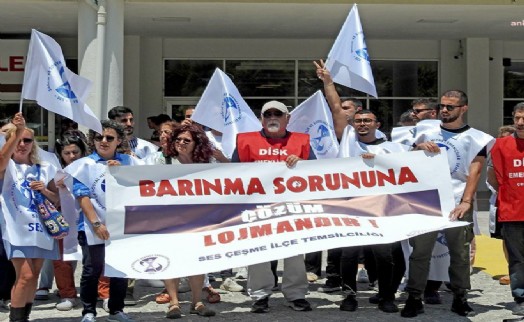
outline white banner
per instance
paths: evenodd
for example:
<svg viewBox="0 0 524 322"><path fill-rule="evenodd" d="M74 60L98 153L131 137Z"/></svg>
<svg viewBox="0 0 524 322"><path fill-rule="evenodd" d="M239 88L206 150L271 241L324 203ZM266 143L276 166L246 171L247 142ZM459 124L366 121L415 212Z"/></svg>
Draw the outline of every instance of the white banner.
<svg viewBox="0 0 524 322"><path fill-rule="evenodd" d="M106 177L107 224L112 237L106 248L106 276L158 279L187 276L247 265L336 247L385 243L401 240L427 232L464 224L448 222L447 216L454 206L448 166L445 153L431 156L419 151L375 156L372 160L354 158L300 161L294 169L288 169L284 163L196 164L171 166L167 165L143 166L139 170L135 167L111 167Z"/></svg>

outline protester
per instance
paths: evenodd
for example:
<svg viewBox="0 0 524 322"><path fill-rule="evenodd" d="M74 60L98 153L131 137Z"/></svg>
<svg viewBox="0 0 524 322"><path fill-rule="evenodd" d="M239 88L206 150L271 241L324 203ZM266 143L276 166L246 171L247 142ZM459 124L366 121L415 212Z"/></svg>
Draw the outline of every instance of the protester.
<svg viewBox="0 0 524 322"><path fill-rule="evenodd" d="M74 177L73 193L80 207L80 216L78 224L78 242L82 249L83 259L82 258L83 268L80 283L80 297L83 305L82 322L88 322L95 321L97 297L98 292L97 287L99 278L103 272L105 257L105 246L104 242L111 237L105 225L105 174L107 166L121 166L142 164L139 160L129 155L117 152L119 148L127 146L126 138L123 126L112 120L106 120L102 122L103 133L99 134L90 129L88 137L88 143L92 148L92 154L74 162L64 170ZM118 322L133 322L133 320L123 312L128 280L124 278L115 278L111 277L110 282L108 307L110 312L107 321Z"/></svg>
<svg viewBox="0 0 524 322"><path fill-rule="evenodd" d="M58 245L43 226L37 206L31 196L33 191L38 191L51 202L56 204L58 200L57 190L52 181L57 169L46 162L41 162L38 158L37 144L34 140L34 132L26 126L25 120L21 113L17 113L13 118L12 122L16 128L8 130L6 137L6 142L0 153L0 178L6 191L2 191L0 202L2 206L2 216L1 221L3 242L7 257L13 264L16 274L16 278L11 294L10 321L17 322L23 322L29 319L37 286L38 278L44 259L59 259ZM9 195L15 198L5 198ZM32 227L29 231L27 227Z"/></svg>
<svg viewBox="0 0 524 322"><path fill-rule="evenodd" d="M400 126L412 126L416 124L416 121L412 116L413 111L412 110L408 110L408 111L403 112L400 116L398 124Z"/></svg>
<svg viewBox="0 0 524 322"><path fill-rule="evenodd" d="M489 225L490 237L498 239L502 239L501 230L501 225L498 221L498 210L496 204L497 197L497 193L495 189L487 182L488 187L492 193L489 200L490 201L489 218ZM515 133L515 126L501 126L498 131L498 138L506 137ZM502 285L510 285L510 279L509 275L505 275L499 278L499 283ZM502 241L502 245L505 258L507 263L509 263L507 250L504 241ZM492 166L488 163L488 173Z"/></svg>
<svg viewBox="0 0 524 322"><path fill-rule="evenodd" d="M276 101L270 101L263 105L261 112L263 129L259 132L250 132L237 134L237 145L232 157L232 162L285 162L288 167L293 168L299 160L310 160L315 158L309 143L309 135L286 131L290 116L287 108L283 103ZM284 259L284 269L282 283L282 291L285 298L295 311L308 311L312 309L310 304L305 298L308 286L303 255L299 255ZM266 262L248 266L248 293L254 301L250 312L257 313L269 313L269 300L275 283L270 263ZM273 151L286 151L284 153L263 154L259 152L268 150L273 148Z"/></svg>
<svg viewBox="0 0 524 322"><path fill-rule="evenodd" d="M202 129L196 125L188 124L174 128L172 132L170 141L166 145L167 149L163 154L169 158L174 165L197 163L210 163L212 160L213 150L208 138ZM204 305L201 301L202 291L205 275L203 274L188 277L191 290L191 301L190 314L195 314L206 317L214 316L215 312ZM179 277L172 279L164 280L165 287L170 297L170 301L168 310L166 314L166 318L173 319L177 319L182 317L178 296Z"/></svg>
<svg viewBox="0 0 524 322"><path fill-rule="evenodd" d="M513 118L515 131L513 135L497 139L490 153L490 161L491 165L488 169L488 182L497 192L498 217L497 221L501 224L501 232L508 255L508 263L511 291L516 304L512 309L513 314L524 316L524 173L523 169L524 155L524 102L516 104L513 110Z"/></svg>
<svg viewBox="0 0 524 322"><path fill-rule="evenodd" d="M415 150L424 150L430 153L438 153L443 146L447 151L449 166L456 206L449 215L450 219L473 223L473 202L481 172L487 153L487 145L492 141L492 137L465 124L464 119L465 114L468 110L468 102L467 95L459 90L452 90L444 93L440 99L439 107L442 124L426 123L418 122L416 131L415 144ZM466 316L473 311L467 301L467 291L471 288L470 279L470 243L474 236L472 224L460 227L447 229L444 232L450 254L450 264L449 268L450 286L454 296L451 310L461 316ZM413 248L409 263L409 276L406 290L409 294L405 307L401 310L401 317L415 317L419 314L424 312L421 296L426 284L432 251L438 232L430 232L410 239L410 244Z"/></svg>
<svg viewBox="0 0 524 322"><path fill-rule="evenodd" d="M122 106L116 106L111 109L108 113L108 118L117 122L123 125L124 127L126 139L131 150L135 156L141 159L145 158L148 154L156 152L158 149L158 147L152 143L141 139L134 136L134 126L135 122L134 119L133 112L130 108Z"/></svg>
<svg viewBox="0 0 524 322"><path fill-rule="evenodd" d="M58 294L62 301L56 304L57 310L64 311L72 310L78 303L77 294L75 284L74 274L77 265L77 261L66 261L61 259L53 261L54 274L58 290ZM81 132L77 130L68 130L62 134L62 138L58 139L55 145L55 150L63 167L66 167L74 161L86 156L88 152L87 144L83 139L83 135L80 135ZM55 183L59 190L66 189L63 180ZM64 246L63 240L59 240L59 246L62 254Z"/></svg>

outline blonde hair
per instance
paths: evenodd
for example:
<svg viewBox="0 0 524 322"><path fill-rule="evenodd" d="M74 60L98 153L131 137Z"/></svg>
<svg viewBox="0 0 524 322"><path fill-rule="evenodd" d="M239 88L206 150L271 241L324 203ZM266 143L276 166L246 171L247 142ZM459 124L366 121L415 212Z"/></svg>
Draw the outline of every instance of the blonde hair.
<svg viewBox="0 0 524 322"><path fill-rule="evenodd" d="M32 164L39 164L40 160L38 150L38 145L34 137L34 130L31 129L26 127L24 130L30 132L34 140L29 155L29 159ZM6 141L8 141L12 135L16 132L16 128L12 128L7 131L6 136Z"/></svg>

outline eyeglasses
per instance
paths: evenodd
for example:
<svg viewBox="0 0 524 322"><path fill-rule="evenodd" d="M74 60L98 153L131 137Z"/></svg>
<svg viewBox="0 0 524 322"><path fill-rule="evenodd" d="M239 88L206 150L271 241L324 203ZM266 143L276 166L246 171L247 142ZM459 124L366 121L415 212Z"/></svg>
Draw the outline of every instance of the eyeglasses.
<svg viewBox="0 0 524 322"><path fill-rule="evenodd" d="M414 114L418 114L424 111L428 111L433 109L426 108L428 109L413 109L412 111Z"/></svg>
<svg viewBox="0 0 524 322"><path fill-rule="evenodd" d="M462 107L465 105L455 105L441 104L437 104L437 107L441 110L445 108L450 112L451 112L456 108Z"/></svg>
<svg viewBox="0 0 524 322"><path fill-rule="evenodd" d="M114 136L106 135L104 136L100 135L96 135L94 138L95 141L100 142L105 138L106 142L108 142L109 143L114 141L115 139L115 137Z"/></svg>
<svg viewBox="0 0 524 322"><path fill-rule="evenodd" d="M365 118L361 118L363 119L354 119L353 122L355 124L364 124L368 125L376 121L375 119Z"/></svg>
<svg viewBox="0 0 524 322"><path fill-rule="evenodd" d="M31 138L22 138L21 141L25 144L29 144L33 142L35 140Z"/></svg>
<svg viewBox="0 0 524 322"><path fill-rule="evenodd" d="M271 111L267 111L263 113L263 117L265 118L269 118L273 116L278 118L283 116L285 114L281 111L277 111L269 112Z"/></svg>
<svg viewBox="0 0 524 322"><path fill-rule="evenodd" d="M177 143L181 143L188 144L194 141L191 140L186 138L176 138L175 141Z"/></svg>

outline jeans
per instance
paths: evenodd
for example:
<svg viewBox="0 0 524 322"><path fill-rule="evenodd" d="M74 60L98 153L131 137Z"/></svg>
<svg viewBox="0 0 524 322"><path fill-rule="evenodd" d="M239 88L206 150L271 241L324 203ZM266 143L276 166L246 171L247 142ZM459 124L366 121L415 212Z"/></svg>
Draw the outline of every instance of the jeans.
<svg viewBox="0 0 524 322"><path fill-rule="evenodd" d="M79 245L82 247L83 257L82 261L83 267L80 283L80 296L83 306L82 316L91 313L96 316L96 307L98 292L98 281L103 272L105 255L105 244L93 245L87 245L86 236L84 232L78 231L78 237ZM126 278L115 278L111 277L109 291L109 305L110 314L114 314L123 311L128 282Z"/></svg>

